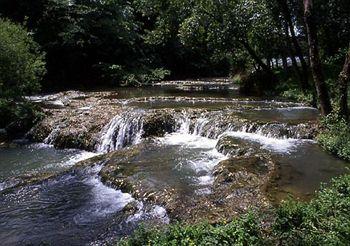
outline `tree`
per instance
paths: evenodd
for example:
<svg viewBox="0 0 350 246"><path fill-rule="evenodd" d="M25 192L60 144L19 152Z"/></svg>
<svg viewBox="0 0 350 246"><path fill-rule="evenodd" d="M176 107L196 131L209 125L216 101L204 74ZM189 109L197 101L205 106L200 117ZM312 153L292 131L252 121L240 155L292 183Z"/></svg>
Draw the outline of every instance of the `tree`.
<svg viewBox="0 0 350 246"><path fill-rule="evenodd" d="M340 113L347 121L349 116L348 103L348 86L350 78L350 44L349 46L348 53L347 53L344 65L342 70L339 76L339 84L340 100L339 98L340 106Z"/></svg>
<svg viewBox="0 0 350 246"><path fill-rule="evenodd" d="M317 36L317 27L314 19L313 6L313 0L304 0L304 15L307 32L309 49L310 63L311 68L316 89L318 96L319 101L322 115L328 115L332 110L329 94L326 85L319 53L319 50Z"/></svg>
<svg viewBox="0 0 350 246"><path fill-rule="evenodd" d="M8 20L0 19L0 97L8 99L19 99L24 95L38 91L40 87L40 82L45 72L44 54L39 50L39 46L34 42L32 38L24 28L9 21Z"/></svg>

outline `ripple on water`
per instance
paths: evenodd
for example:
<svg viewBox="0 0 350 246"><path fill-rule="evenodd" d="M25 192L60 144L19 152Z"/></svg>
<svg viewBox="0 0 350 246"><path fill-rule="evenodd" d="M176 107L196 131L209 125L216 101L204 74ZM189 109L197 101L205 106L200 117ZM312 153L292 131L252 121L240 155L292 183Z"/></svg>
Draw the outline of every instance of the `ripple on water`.
<svg viewBox="0 0 350 246"><path fill-rule="evenodd" d="M120 211L130 202L134 200L130 195L108 187L101 183L97 175L99 168L88 171L65 175L53 181L49 181L39 185L25 187L7 195L2 195L0 202L1 225L0 238L4 245L8 245L22 243L30 243L37 244L41 242L45 242L59 244L83 244L92 240L97 237L107 229L112 221L121 216Z"/></svg>

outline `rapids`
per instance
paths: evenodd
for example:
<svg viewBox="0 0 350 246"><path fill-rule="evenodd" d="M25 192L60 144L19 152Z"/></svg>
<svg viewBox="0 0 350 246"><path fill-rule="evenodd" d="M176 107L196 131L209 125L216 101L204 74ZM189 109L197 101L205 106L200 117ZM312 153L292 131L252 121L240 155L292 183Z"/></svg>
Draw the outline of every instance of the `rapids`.
<svg viewBox="0 0 350 246"><path fill-rule="evenodd" d="M0 239L2 245L38 244L43 243L60 245L103 244L129 234L141 223L148 225L170 223L174 213L168 213L172 205L165 201L158 204L156 199L152 202L133 192L111 185L101 178L105 165L113 167L124 166L129 172L130 180L141 183L148 193L156 193L162 189L173 190L179 203L196 207L197 202L210 201L220 195L219 167L225 168L220 164L238 157L226 146L220 145L224 138L234 142L236 147L248 146L241 158L248 158L258 155L268 156L276 167L278 174L270 183L268 191L273 200L279 201L289 195L302 199L309 199L322 182L328 182L332 177L346 172L347 163L336 159L320 149L314 140L319 113L316 109L297 103L256 98L246 98L239 95L236 88L226 80L212 82L198 81L194 82L184 81L173 82L144 88L122 88L109 92L68 92L29 98L44 107L51 115L29 133L28 138L43 142L38 144L15 144L9 147L0 149ZM129 149L137 154L133 157L123 157L119 164L109 160L108 153ZM79 162L95 156L92 164L79 166ZM238 189L227 197L240 193Z"/></svg>

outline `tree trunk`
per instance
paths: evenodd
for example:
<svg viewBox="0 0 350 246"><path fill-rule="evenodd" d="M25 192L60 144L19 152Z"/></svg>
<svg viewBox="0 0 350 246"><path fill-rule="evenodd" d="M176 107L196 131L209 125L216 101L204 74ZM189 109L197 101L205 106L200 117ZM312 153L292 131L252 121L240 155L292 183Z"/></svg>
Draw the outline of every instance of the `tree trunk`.
<svg viewBox="0 0 350 246"><path fill-rule="evenodd" d="M286 0L278 0L281 10L291 35L291 40L295 49L296 55L299 59L301 64L302 71L301 76L301 86L304 91L309 87L308 76L308 67L306 62L304 58L302 50L295 33L294 27L290 11Z"/></svg>
<svg viewBox="0 0 350 246"><path fill-rule="evenodd" d="M304 4L304 17L307 30L308 41L310 61L310 64L314 81L321 109L322 115L326 115L330 113L332 109L329 96L325 82L324 76L320 59L319 54L317 35L317 29L313 14L313 4L312 0L303 0Z"/></svg>
<svg viewBox="0 0 350 246"><path fill-rule="evenodd" d="M281 57L282 61L283 69L286 70L288 69L288 64L287 57L284 51L281 52L283 52Z"/></svg>
<svg viewBox="0 0 350 246"><path fill-rule="evenodd" d="M296 57L295 53L292 47L291 40L289 33L289 30L288 25L285 21L283 25L284 26L284 30L286 41L287 46L289 51L292 64L293 68L294 68L295 72L299 78L301 83L301 88L303 88L303 76L298 66L298 64L295 57Z"/></svg>
<svg viewBox="0 0 350 246"><path fill-rule="evenodd" d="M250 46L248 42L244 41L241 41L241 43L245 49L246 49L249 54L254 60L263 70L269 74L272 74L272 71L269 65L265 64L262 60L257 54L254 49Z"/></svg>
<svg viewBox="0 0 350 246"><path fill-rule="evenodd" d="M273 63L272 63L270 58L267 58L266 61L267 66L271 69L273 68Z"/></svg>
<svg viewBox="0 0 350 246"><path fill-rule="evenodd" d="M344 118L344 119L348 120L349 114L348 116L349 111L348 106L348 85L350 78L350 46L349 44L349 49L347 54L343 68L339 76L339 85L340 99L339 104L340 102L340 113Z"/></svg>

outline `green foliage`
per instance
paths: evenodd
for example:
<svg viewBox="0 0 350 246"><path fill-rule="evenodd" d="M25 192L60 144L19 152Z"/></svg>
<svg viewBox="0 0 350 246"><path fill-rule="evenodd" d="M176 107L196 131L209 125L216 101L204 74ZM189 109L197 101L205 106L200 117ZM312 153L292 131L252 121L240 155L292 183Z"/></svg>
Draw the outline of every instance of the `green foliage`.
<svg viewBox="0 0 350 246"><path fill-rule="evenodd" d="M313 100L312 95L311 93L307 93L303 92L300 88L290 88L282 93L281 96L286 99L298 102L309 103L309 105L312 101Z"/></svg>
<svg viewBox="0 0 350 246"><path fill-rule="evenodd" d="M262 236L261 228L255 215L250 213L227 224L211 225L207 223L203 223L195 225L183 225L179 224L170 226L164 230L157 229L149 230L142 228L135 232L133 236L118 243L118 245L187 245L263 245L265 241Z"/></svg>
<svg viewBox="0 0 350 246"><path fill-rule="evenodd" d="M350 127L348 123L343 119L338 117L338 113L335 112L323 118L321 122L323 127L322 131L319 135L317 139L320 145L330 152L337 156L346 160L350 160Z"/></svg>
<svg viewBox="0 0 350 246"><path fill-rule="evenodd" d="M4 99L0 99L0 128L7 128L8 133L11 138L20 137L24 134L37 122L44 117L43 113L41 112L40 107L29 102L25 101L15 102L11 100Z"/></svg>
<svg viewBox="0 0 350 246"><path fill-rule="evenodd" d="M24 28L18 25L14 24L7 20L0 19L0 96L4 98L19 98L26 94L36 92L40 87L40 81L45 72L45 66L43 53L40 52L38 46Z"/></svg>
<svg viewBox="0 0 350 246"><path fill-rule="evenodd" d="M160 68L156 69L146 69L133 72L125 74L122 79L122 85L125 86L135 86L150 85L153 83L158 82L162 80L167 76L170 75L170 71L163 69Z"/></svg>
<svg viewBox="0 0 350 246"><path fill-rule="evenodd" d="M122 66L113 64L114 65L106 64L99 64L99 69L102 71L103 75L102 77L108 81L113 85L132 86L139 86L150 85L153 83L158 82L163 80L170 75L170 71L162 68L151 69L145 66L138 69L133 69L135 70L129 71L125 70Z"/></svg>
<svg viewBox="0 0 350 246"><path fill-rule="evenodd" d="M290 200L283 202L275 211L275 218L270 228L263 227L260 222L261 218L251 213L234 220L227 224L223 224L211 225L207 223L203 223L194 225L182 225L180 224L172 225L164 229L147 229L141 228L134 233L131 237L121 240L117 245L292 245L347 245L350 241L350 175L345 175L334 179L328 187L323 186L314 199L308 203L306 203Z"/></svg>
<svg viewBox="0 0 350 246"><path fill-rule="evenodd" d="M324 188L318 193L316 198L312 200L309 204L292 201L287 201L280 206L277 211L277 218L274 227L275 236L280 245L347 245L350 241L350 174L342 177L334 179L330 187Z"/></svg>

